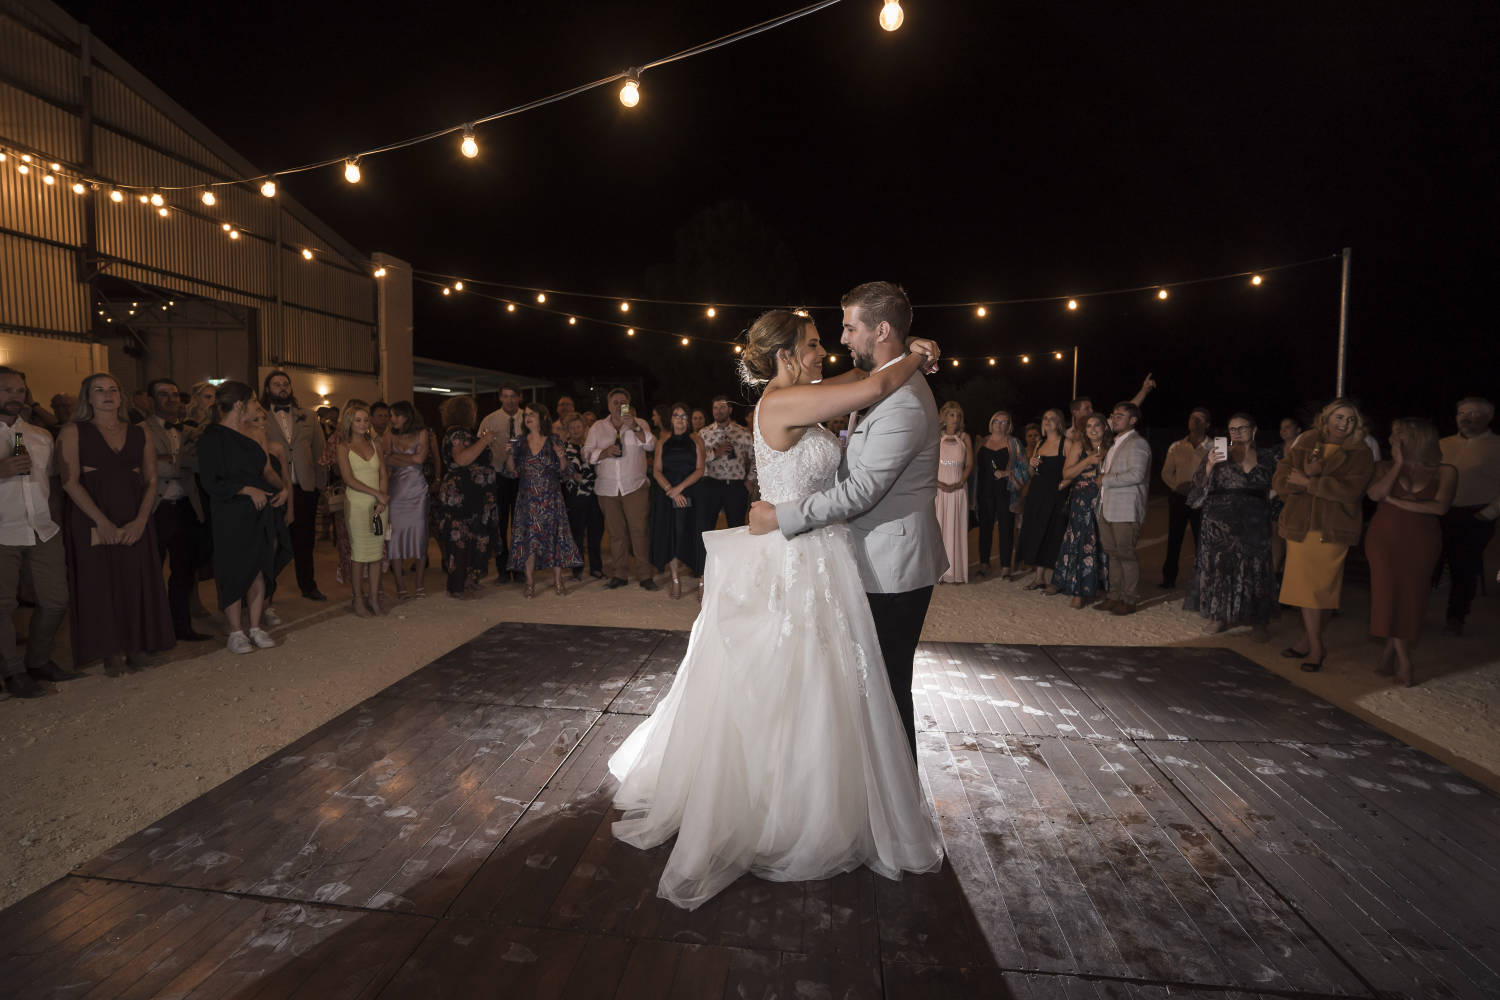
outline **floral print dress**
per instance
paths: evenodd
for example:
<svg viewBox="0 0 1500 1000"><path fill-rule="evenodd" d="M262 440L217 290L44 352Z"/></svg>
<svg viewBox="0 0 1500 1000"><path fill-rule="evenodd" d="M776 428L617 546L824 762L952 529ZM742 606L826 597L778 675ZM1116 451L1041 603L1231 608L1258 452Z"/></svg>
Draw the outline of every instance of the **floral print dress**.
<svg viewBox="0 0 1500 1000"><path fill-rule="evenodd" d="M477 584L485 572L490 554L498 548L498 510L495 497L496 472L491 462L489 449L485 449L467 466L455 462L455 453L468 449L477 441L474 430L464 427L451 427L445 432L443 442L444 474L438 498L439 516L439 536L443 549L444 569L451 574L465 556L470 584Z"/></svg>
<svg viewBox="0 0 1500 1000"><path fill-rule="evenodd" d="M1076 597L1093 597L1108 591L1108 557L1100 546L1095 506L1099 497L1098 464L1083 471L1073 484L1067 512L1067 525L1055 567L1053 582L1063 594Z"/></svg>
<svg viewBox="0 0 1500 1000"><path fill-rule="evenodd" d="M512 454L519 481L514 511L508 570L524 571L528 557L535 556L534 569L582 566L582 559L571 533L562 491L562 476L569 471L557 455L558 438L549 437L539 453L532 454L526 436L514 442Z"/></svg>

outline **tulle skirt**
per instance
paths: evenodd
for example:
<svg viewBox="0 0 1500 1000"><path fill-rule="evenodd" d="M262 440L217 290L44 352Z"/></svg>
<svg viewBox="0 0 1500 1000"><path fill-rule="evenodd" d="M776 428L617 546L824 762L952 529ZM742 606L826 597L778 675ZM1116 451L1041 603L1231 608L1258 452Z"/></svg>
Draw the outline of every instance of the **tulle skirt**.
<svg viewBox="0 0 1500 1000"><path fill-rule="evenodd" d="M630 735L608 764L621 783L614 802L626 815L612 827L617 839L647 849L677 836L657 894L682 908L694 909L746 872L779 882L822 879L866 865L885 877L936 870L943 860L940 833L922 790L883 665L873 623L846 529L839 524L787 540L778 533L752 537L744 527L703 534L707 552L704 602L673 685L654 713Z"/></svg>

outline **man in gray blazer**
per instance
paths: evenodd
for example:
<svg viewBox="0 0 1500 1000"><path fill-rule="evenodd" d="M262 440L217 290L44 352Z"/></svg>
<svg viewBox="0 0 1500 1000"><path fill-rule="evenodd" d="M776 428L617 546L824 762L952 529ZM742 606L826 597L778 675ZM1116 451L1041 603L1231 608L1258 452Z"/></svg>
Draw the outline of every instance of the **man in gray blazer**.
<svg viewBox="0 0 1500 1000"><path fill-rule="evenodd" d="M1099 478L1100 502L1098 525L1101 546L1108 555L1110 589L1106 599L1095 605L1096 609L1123 615L1134 613L1139 599L1139 566L1136 548L1141 526L1145 521L1152 455L1149 445L1135 429L1140 419L1140 408L1132 402L1121 402L1114 407L1109 417L1109 425L1116 437L1105 457Z"/></svg>
<svg viewBox="0 0 1500 1000"><path fill-rule="evenodd" d="M936 403L922 373L917 374L890 396L852 418L836 484L828 491L775 506L759 501L751 511L750 532L758 534L778 529L788 537L836 523L848 523L861 579L869 601L892 693L900 710L915 760L916 744L912 693L913 659L935 583L949 567L935 510L939 447L939 424ZM912 315L905 291L890 282L872 282L855 288L843 297L843 342L860 369L872 373L903 358Z"/></svg>

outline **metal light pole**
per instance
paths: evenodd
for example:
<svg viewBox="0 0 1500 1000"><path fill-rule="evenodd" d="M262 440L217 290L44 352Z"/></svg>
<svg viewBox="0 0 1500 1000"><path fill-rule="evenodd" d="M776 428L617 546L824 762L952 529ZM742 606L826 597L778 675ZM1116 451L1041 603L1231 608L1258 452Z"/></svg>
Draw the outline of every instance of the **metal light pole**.
<svg viewBox="0 0 1500 1000"><path fill-rule="evenodd" d="M1073 400L1078 397L1077 387L1078 379L1079 349L1077 345L1073 345L1073 352L1072 394Z"/></svg>
<svg viewBox="0 0 1500 1000"><path fill-rule="evenodd" d="M1345 380L1347 357L1347 332L1351 261L1352 249L1346 246L1342 251L1340 308L1339 319L1336 388L1336 397L1342 398L1345 393Z"/></svg>

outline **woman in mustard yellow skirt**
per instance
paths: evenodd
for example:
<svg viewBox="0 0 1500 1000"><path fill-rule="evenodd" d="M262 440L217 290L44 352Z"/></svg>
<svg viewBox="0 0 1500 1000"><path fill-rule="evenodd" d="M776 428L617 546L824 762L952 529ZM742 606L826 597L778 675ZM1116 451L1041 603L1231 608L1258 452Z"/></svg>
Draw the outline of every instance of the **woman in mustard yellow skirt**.
<svg viewBox="0 0 1500 1000"><path fill-rule="evenodd" d="M1326 654L1322 639L1323 626L1332 610L1339 608L1345 558L1348 548L1359 540L1362 520L1362 498L1374 471L1374 456L1365 442L1366 425L1356 406L1347 400L1338 398L1323 408L1312 429L1296 438L1277 465L1272 487L1285 503L1276 529L1287 544L1280 603L1302 608L1303 640L1283 650L1283 657L1303 659L1302 670L1310 672L1320 670Z"/></svg>

